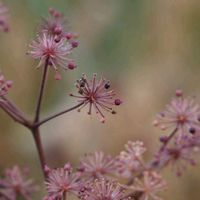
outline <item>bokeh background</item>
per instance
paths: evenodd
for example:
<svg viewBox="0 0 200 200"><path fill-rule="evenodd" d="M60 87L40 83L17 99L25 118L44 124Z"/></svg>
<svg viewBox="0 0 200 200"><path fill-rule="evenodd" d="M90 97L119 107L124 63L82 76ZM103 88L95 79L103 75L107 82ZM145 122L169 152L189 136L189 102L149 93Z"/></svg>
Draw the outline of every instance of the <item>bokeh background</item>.
<svg viewBox="0 0 200 200"><path fill-rule="evenodd" d="M35 36L36 27L40 20L41 16L46 16L49 7L53 7L65 13L69 21L70 30L79 33L80 46L74 51L73 55L78 65L77 70L64 72L62 81L54 81L52 71L50 74L43 104L42 116L44 117L76 104L67 94L74 90L74 81L79 78L82 73L87 73L90 78L93 72L97 72L99 76L103 75L112 82L112 86L117 92L124 102L117 110L118 114L114 116L107 114L106 124L101 124L95 116L89 117L84 110L80 113L74 111L42 126L42 138L48 162L51 167L60 166L69 161L76 165L80 157L86 153L101 150L116 156L128 140L143 140L148 149L146 156L148 161L159 146L158 138L162 133L152 126L152 122L156 113L161 110L170 99L177 88L182 88L186 95L195 95L199 99L200 65L200 0L123 0L9 0L5 1L10 10L11 33L0 33L0 67L7 78L15 81L9 96L22 110L26 111L29 117L33 116L41 74L41 69L35 70L36 63L26 53L29 43ZM35 177L35 181L40 184L42 180L42 175L35 146L30 133L24 128L9 119L5 113L0 110L0 170L17 164L29 167L31 176ZM169 183L168 188L163 195L164 199L183 200L199 200L200 192L200 180L199 165L193 168L189 168L182 178L176 178L169 168L164 171L164 176ZM35 199L40 199L44 189Z"/></svg>

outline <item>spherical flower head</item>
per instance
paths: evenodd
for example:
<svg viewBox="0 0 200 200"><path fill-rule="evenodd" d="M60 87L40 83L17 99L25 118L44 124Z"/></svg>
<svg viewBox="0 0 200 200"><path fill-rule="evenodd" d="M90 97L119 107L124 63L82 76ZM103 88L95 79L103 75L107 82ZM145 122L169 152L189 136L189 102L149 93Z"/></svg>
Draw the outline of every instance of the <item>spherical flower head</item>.
<svg viewBox="0 0 200 200"><path fill-rule="evenodd" d="M66 19L64 15L58 11L52 8L49 8L49 15L47 18L43 18L41 25L39 27L39 32L40 34L43 33L47 34L53 37L56 42L58 42L63 38L64 38L70 43L73 48L76 48L79 44L77 40L77 34L69 32L68 28L68 24Z"/></svg>
<svg viewBox="0 0 200 200"><path fill-rule="evenodd" d="M48 177L45 183L48 194L46 198L47 199L57 200L61 200L66 197L66 195L70 194L74 194L76 195L79 189L80 185L79 179L80 177L78 173L74 173L72 172L72 168L68 165L70 164L66 164L63 168L51 169L46 167L46 171L48 175Z"/></svg>
<svg viewBox="0 0 200 200"><path fill-rule="evenodd" d="M82 192L80 195L80 199L85 200L128 200L128 197L125 197L125 191L123 187L121 186L115 181L103 179L97 179L90 183L89 184Z"/></svg>
<svg viewBox="0 0 200 200"><path fill-rule="evenodd" d="M134 181L133 185L129 186L129 189L134 191L135 192L140 194L140 198L138 199L145 200L163 200L156 194L166 188L166 183L158 173L154 171L144 171L142 180L138 178L135 178Z"/></svg>
<svg viewBox="0 0 200 200"><path fill-rule="evenodd" d="M188 165L190 165L194 166L196 163L194 157L196 149L195 143L193 143L193 139L191 137L187 136L182 136L181 139L179 137L178 141L166 148L162 151L157 154L156 156L160 164L160 167L167 166L165 165L170 164L172 168L172 172L173 170L175 172L177 176L181 176L186 169Z"/></svg>
<svg viewBox="0 0 200 200"><path fill-rule="evenodd" d="M0 2L0 30L4 31L2 32L7 32L9 31L8 18L8 9L4 4Z"/></svg>
<svg viewBox="0 0 200 200"><path fill-rule="evenodd" d="M85 74L83 74L80 80L77 80L76 85L76 87L78 90L79 95L75 95L71 94L69 95L77 98L79 103L82 103L82 105L79 109L79 112L83 107L88 106L88 115L92 114L92 112L94 109L98 117L100 117L100 120L103 124L105 121L105 117L103 111L107 111L113 114L117 113L113 110L112 106L118 106L123 102L119 99L114 98L116 95L114 91L109 89L110 87L110 82L103 78L99 80L100 81L96 80L96 74L94 74L92 80L88 80Z"/></svg>
<svg viewBox="0 0 200 200"><path fill-rule="evenodd" d="M27 169L21 170L20 169L18 166L15 166L11 169L7 169L5 172L5 177L0 179L0 183L1 187L0 190L0 194L7 199L15 200L20 196L26 199L30 199L31 195L38 190L38 187L36 187L31 179L27 179Z"/></svg>
<svg viewBox="0 0 200 200"><path fill-rule="evenodd" d="M140 172L143 167L144 169L144 166L143 155L146 150L145 146L144 148L144 143L140 141L128 141L126 145L125 146L125 150L120 152L120 154L118 157L117 161L118 169L118 173L122 176L127 177L127 178L133 175L133 173L135 173Z"/></svg>
<svg viewBox="0 0 200 200"><path fill-rule="evenodd" d="M113 174L116 170L116 163L115 159L110 156L111 155L106 155L101 151L90 154L88 154L82 159L81 160L79 168L78 168L81 173L82 171L82 176L86 177L89 179L95 179L104 177Z"/></svg>
<svg viewBox="0 0 200 200"><path fill-rule="evenodd" d="M0 72L0 100L1 102L3 98L8 92L8 91L12 86L13 82L10 80L6 81L3 74Z"/></svg>
<svg viewBox="0 0 200 200"><path fill-rule="evenodd" d="M48 62L48 66L49 64L56 72L55 78L58 80L60 78L58 74L58 67L62 68L62 69L66 70L69 68L68 65L70 65L70 70L71 69L71 65L75 62L71 59L69 57L73 49L72 45L64 38L63 38L58 42L55 41L53 36L43 33L42 35L38 35L36 40L34 41L30 44L30 49L28 52L34 59L39 60L39 62L38 67L43 66Z"/></svg>
<svg viewBox="0 0 200 200"><path fill-rule="evenodd" d="M154 125L159 127L163 130L165 130L169 128L173 129L177 128L179 133L185 133L194 132L200 129L200 120L199 118L200 114L199 105L195 102L193 98L187 98L183 97L183 95L182 91L178 90L177 92L176 90L176 97L171 100L170 104L166 106L166 109L162 112L158 114L156 120L154 121Z"/></svg>

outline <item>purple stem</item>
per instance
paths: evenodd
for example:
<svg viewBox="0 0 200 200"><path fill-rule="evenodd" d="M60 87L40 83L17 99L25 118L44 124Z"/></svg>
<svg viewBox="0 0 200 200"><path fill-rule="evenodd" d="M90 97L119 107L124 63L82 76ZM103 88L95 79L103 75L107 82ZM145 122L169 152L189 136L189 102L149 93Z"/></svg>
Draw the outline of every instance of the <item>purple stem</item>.
<svg viewBox="0 0 200 200"><path fill-rule="evenodd" d="M38 99L35 114L36 112L35 117L34 123L35 122L37 123L39 121L40 113L41 105L44 92L45 85L47 77L48 67L48 58L45 63L43 74L42 80L41 82L39 95Z"/></svg>
<svg viewBox="0 0 200 200"><path fill-rule="evenodd" d="M50 121L50 120L62 115L75 109L79 107L85 103L83 102L82 102L78 104L73 107L70 108L66 110L60 112L49 117L47 117L47 118L36 123L35 122L35 127L38 127L47 122Z"/></svg>

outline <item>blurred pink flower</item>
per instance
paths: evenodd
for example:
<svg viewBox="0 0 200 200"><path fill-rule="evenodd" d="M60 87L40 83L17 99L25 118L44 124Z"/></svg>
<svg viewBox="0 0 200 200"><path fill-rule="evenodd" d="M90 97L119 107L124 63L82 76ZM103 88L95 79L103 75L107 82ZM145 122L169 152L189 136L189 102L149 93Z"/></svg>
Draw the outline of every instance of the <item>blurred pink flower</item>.
<svg viewBox="0 0 200 200"><path fill-rule="evenodd" d="M115 95L116 95L114 91L113 90L109 90L110 86L110 82L102 78L98 81L96 79L97 74L94 74L92 80L88 81L86 76L87 75L83 74L81 79L77 81L76 86L80 95L76 95L70 94L70 96L78 98L78 102L83 103L82 107L79 110L79 111L84 107L87 105L89 106L88 114L90 115L92 112L92 106L95 111L100 117L101 122L104 123L105 121L105 117L103 113L103 110L107 111L113 114L117 113L112 109L112 106L118 106L123 102L119 99L114 99Z"/></svg>
<svg viewBox="0 0 200 200"><path fill-rule="evenodd" d="M163 130L165 130L169 128L175 129L177 128L180 133L185 133L189 132L193 133L198 130L200 129L200 114L199 105L191 98L184 98L182 93L180 90L176 92L176 97L171 100L170 104L166 106L166 110L158 114L156 120L154 121L154 125L159 127Z"/></svg>
<svg viewBox="0 0 200 200"><path fill-rule="evenodd" d="M71 69L76 67L76 66L73 60L69 58L69 56L74 48L67 40L63 38L58 42L55 41L53 36L45 34L44 32L42 35L37 35L37 40L33 41L30 45L30 49L28 52L33 58L38 60L40 61L38 65L38 67L43 66L48 60L48 64L53 67L53 68L58 74L58 67L60 67L66 70L67 69ZM57 73L55 77L58 77Z"/></svg>
<svg viewBox="0 0 200 200"><path fill-rule="evenodd" d="M133 185L129 186L128 188L134 192L139 193L140 193L140 200L161 200L163 199L158 196L157 197L157 193L161 191L166 188L166 183L158 173L154 171L144 171L143 176L143 180L138 179L140 178L135 178L134 181Z"/></svg>
<svg viewBox="0 0 200 200"><path fill-rule="evenodd" d="M20 170L18 166L15 166L11 169L7 169L5 172L5 177L0 179L0 194L9 200L17 200L20 196L28 200L29 198L30 200L31 195L38 190L38 187L36 187L31 179L26 179L27 173L26 169L25 169L22 171Z"/></svg>
<svg viewBox="0 0 200 200"><path fill-rule="evenodd" d="M103 179L97 179L99 180L94 180L94 182L89 183L89 186L84 189L79 197L83 200L128 200L124 192L124 188L120 186L117 182L109 180Z"/></svg>
<svg viewBox="0 0 200 200"><path fill-rule="evenodd" d="M78 173L73 173L72 170L71 166L68 164L66 164L63 168L49 169L48 167L48 171L46 168L46 172L48 173L48 177L45 183L46 185L47 190L48 194L46 198L47 199L57 200L61 200L66 197L69 193L73 194L77 194L78 190L79 190L80 184L79 179L80 177Z"/></svg>
<svg viewBox="0 0 200 200"><path fill-rule="evenodd" d="M13 82L9 80L7 82L4 77L4 76L0 71L0 100L1 98L1 97L5 96L10 88L12 87Z"/></svg>
<svg viewBox="0 0 200 200"><path fill-rule="evenodd" d="M0 2L0 29L5 32L8 32L9 31L8 20L8 9L4 4Z"/></svg>
<svg viewBox="0 0 200 200"><path fill-rule="evenodd" d="M88 177L86 178L93 179L100 178L113 174L116 170L116 164L115 159L110 156L111 155L106 155L101 151L91 154L87 154L81 161L79 168L78 168L81 173L82 171L82 175Z"/></svg>
<svg viewBox="0 0 200 200"><path fill-rule="evenodd" d="M143 155L146 150L146 149L144 146L143 142L139 141L128 141L126 145L125 143L125 150L121 152L117 159L118 171L121 176L127 177L127 178L132 176L134 172L135 173L136 173L142 170L144 167Z"/></svg>

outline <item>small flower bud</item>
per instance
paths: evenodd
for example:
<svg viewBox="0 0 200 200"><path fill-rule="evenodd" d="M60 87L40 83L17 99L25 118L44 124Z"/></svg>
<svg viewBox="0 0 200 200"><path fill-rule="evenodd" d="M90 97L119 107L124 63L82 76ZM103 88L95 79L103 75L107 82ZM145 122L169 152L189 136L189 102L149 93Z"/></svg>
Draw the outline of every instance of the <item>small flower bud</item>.
<svg viewBox="0 0 200 200"><path fill-rule="evenodd" d="M61 80L61 74L57 72L56 71L55 77L54 75L55 80Z"/></svg>
<svg viewBox="0 0 200 200"><path fill-rule="evenodd" d="M110 87L110 82L107 82L104 86L105 89L109 89Z"/></svg>
<svg viewBox="0 0 200 200"><path fill-rule="evenodd" d="M114 103L116 103L114 104L118 106L122 104L122 101L119 99L115 99Z"/></svg>
<svg viewBox="0 0 200 200"><path fill-rule="evenodd" d="M56 27L54 28L54 32L56 35L60 35L62 33L62 29L60 27Z"/></svg>
<svg viewBox="0 0 200 200"><path fill-rule="evenodd" d="M78 41L72 41L71 44L73 48L79 47L77 46L79 45Z"/></svg>
<svg viewBox="0 0 200 200"><path fill-rule="evenodd" d="M183 94L182 90L179 89L175 91L177 92L175 93L177 97L182 97L183 95Z"/></svg>
<svg viewBox="0 0 200 200"><path fill-rule="evenodd" d="M66 39L70 40L73 36L73 34L71 33L67 33L65 36Z"/></svg>
<svg viewBox="0 0 200 200"><path fill-rule="evenodd" d="M73 62L69 62L68 65L68 69L72 70L76 68L78 66Z"/></svg>
<svg viewBox="0 0 200 200"><path fill-rule="evenodd" d="M190 127L192 128L189 128L189 131L191 134L195 134L196 130L194 127Z"/></svg>
<svg viewBox="0 0 200 200"><path fill-rule="evenodd" d="M160 142L164 143L168 142L168 136L161 136L160 138Z"/></svg>

